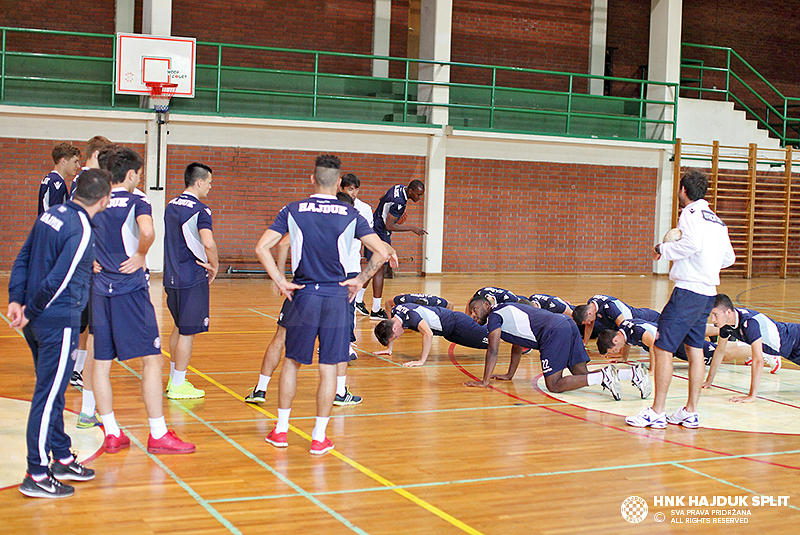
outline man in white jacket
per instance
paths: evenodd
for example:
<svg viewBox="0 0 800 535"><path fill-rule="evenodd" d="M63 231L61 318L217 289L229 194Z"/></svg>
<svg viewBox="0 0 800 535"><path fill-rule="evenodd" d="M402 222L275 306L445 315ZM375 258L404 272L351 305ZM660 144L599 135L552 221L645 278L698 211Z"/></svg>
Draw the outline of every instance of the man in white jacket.
<svg viewBox="0 0 800 535"><path fill-rule="evenodd" d="M706 323L714 303L720 270L733 264L735 257L726 226L710 208L705 198L709 178L701 171L689 168L681 178L678 198L682 211L679 219L680 239L674 242L656 244L653 250L654 260L663 259L674 261L669 276L674 283L673 293L663 310L658 325L658 335L655 345L655 392L653 405L644 409L637 415L625 418L627 424L636 427L664 428L670 423L690 428L700 427L696 410L705 373L703 346ZM684 343L689 362L689 389L687 405L669 416L665 412L665 403L673 372L673 353Z"/></svg>

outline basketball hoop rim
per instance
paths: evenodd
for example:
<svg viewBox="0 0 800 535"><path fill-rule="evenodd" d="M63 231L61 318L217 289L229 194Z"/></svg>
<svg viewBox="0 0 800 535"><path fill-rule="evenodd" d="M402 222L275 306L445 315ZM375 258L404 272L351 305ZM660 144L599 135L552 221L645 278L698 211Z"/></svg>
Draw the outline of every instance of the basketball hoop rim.
<svg viewBox="0 0 800 535"><path fill-rule="evenodd" d="M149 88L151 97L158 97L162 96L167 98L171 98L174 94L179 84L174 83L160 82L145 82L145 85Z"/></svg>

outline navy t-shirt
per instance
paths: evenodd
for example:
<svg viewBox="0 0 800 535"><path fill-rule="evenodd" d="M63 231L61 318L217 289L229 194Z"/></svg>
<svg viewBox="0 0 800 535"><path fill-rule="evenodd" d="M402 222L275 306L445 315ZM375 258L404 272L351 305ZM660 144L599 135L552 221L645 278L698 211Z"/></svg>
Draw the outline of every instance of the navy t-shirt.
<svg viewBox="0 0 800 535"><path fill-rule="evenodd" d="M337 284L345 280L347 274L346 267L352 241L374 233L366 221L353 206L341 202L331 195L316 194L307 199L291 203L283 207L273 223L269 228L282 235L288 232L290 236L293 280L296 284Z"/></svg>
<svg viewBox="0 0 800 535"><path fill-rule="evenodd" d="M386 217L390 214L398 219L405 213L408 199L407 194L407 186L403 185L395 185L388 190L381 198L373 214L373 228L377 233L385 235L391 235L391 232L386 229Z"/></svg>
<svg viewBox="0 0 800 535"><path fill-rule="evenodd" d="M189 288L198 284L208 281L208 271L197 263L198 260L204 263L208 262L205 248L200 237L200 229L212 230L212 214L210 208L192 194L184 191L180 196L172 200L166 205L164 218L165 226L164 251L165 255L163 285L167 288Z"/></svg>
<svg viewBox="0 0 800 535"><path fill-rule="evenodd" d="M115 187L112 191L111 199L105 210L95 215L92 221L95 226L96 246L96 258L103 270L94 277L93 292L102 295L110 296L128 293L148 287L144 268L140 269L130 275L119 272L121 264L137 252L139 244L139 228L136 219L142 215L152 216L151 204L146 197L132 193L121 187Z"/></svg>

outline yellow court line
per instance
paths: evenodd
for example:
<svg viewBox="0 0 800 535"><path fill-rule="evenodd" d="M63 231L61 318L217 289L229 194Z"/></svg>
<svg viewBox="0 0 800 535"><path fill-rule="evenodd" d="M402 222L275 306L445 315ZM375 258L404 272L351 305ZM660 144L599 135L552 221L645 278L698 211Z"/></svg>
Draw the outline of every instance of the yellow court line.
<svg viewBox="0 0 800 535"><path fill-rule="evenodd" d="M404 489L398 488L393 483L364 466L334 449L329 454L348 464L370 478L387 487L401 496L432 513L447 522L467 533L474 535L483 535L482 533L461 521ZM188 367L191 371L240 401L244 402L244 397L191 366ZM310 435L290 424L290 430L310 442L312 440ZM249 405L253 408L272 419L278 419L275 415L257 405Z"/></svg>

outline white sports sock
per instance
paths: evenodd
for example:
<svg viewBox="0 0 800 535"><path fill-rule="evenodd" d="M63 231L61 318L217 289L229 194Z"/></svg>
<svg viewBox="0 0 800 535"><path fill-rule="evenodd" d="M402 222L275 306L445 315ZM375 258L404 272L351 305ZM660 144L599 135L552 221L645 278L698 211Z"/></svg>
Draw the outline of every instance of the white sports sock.
<svg viewBox="0 0 800 535"><path fill-rule="evenodd" d="M87 355L87 350L75 349L75 362L74 371L82 372L84 368Z"/></svg>
<svg viewBox="0 0 800 535"><path fill-rule="evenodd" d="M39 482L43 481L48 477L48 473L43 473L45 474L31 475L31 476L34 481Z"/></svg>
<svg viewBox="0 0 800 535"><path fill-rule="evenodd" d="M362 287L357 294L355 301L359 303L363 303L364 301L364 296L366 291L366 287Z"/></svg>
<svg viewBox="0 0 800 535"><path fill-rule="evenodd" d="M587 379L588 385L598 385L602 384L603 374L601 370L596 372L592 372L587 375Z"/></svg>
<svg viewBox="0 0 800 535"><path fill-rule="evenodd" d="M82 392L82 400L81 413L82 413L90 417L94 415L96 408L96 404L95 397L93 391L87 390L85 387Z"/></svg>
<svg viewBox="0 0 800 535"><path fill-rule="evenodd" d="M289 429L289 420L291 409L285 409L277 408L278 416L278 420L276 424L276 432L279 433L287 432Z"/></svg>
<svg viewBox="0 0 800 535"><path fill-rule="evenodd" d="M266 390L271 379L271 376L267 376L262 374L259 374L259 378L258 383L256 387L256 391L266 391Z"/></svg>
<svg viewBox="0 0 800 535"><path fill-rule="evenodd" d="M180 387L184 383L187 371L185 370L182 371L174 370L172 377L172 387L175 388Z"/></svg>
<svg viewBox="0 0 800 535"><path fill-rule="evenodd" d="M120 436L121 431L115 419L114 413L113 411L106 415L100 415L100 418L103 424L106 436L111 435L116 437Z"/></svg>
<svg viewBox="0 0 800 535"><path fill-rule="evenodd" d="M167 434L167 427L165 421L165 417L163 416L158 418L148 418L150 429L150 433L152 437L156 440L160 439Z"/></svg>
<svg viewBox="0 0 800 535"><path fill-rule="evenodd" d="M618 378L622 381L630 381L633 379L633 375L632 368L626 368L628 369L624 369L618 370Z"/></svg>
<svg viewBox="0 0 800 535"><path fill-rule="evenodd" d="M69 457L61 459L59 459L59 463L65 466L67 466L71 464L74 460L74 457L70 455Z"/></svg>
<svg viewBox="0 0 800 535"><path fill-rule="evenodd" d="M175 363L172 361L170 361L170 373L169 375L170 379L172 378L175 370Z"/></svg>
<svg viewBox="0 0 800 535"><path fill-rule="evenodd" d="M337 376L337 380L336 395L343 397L346 391L346 375L342 376Z"/></svg>
<svg viewBox="0 0 800 535"><path fill-rule="evenodd" d="M372 312L376 312L380 311L381 307L381 298L377 298L373 297Z"/></svg>
<svg viewBox="0 0 800 535"><path fill-rule="evenodd" d="M315 426L312 432L312 440L321 442L325 440L326 436L326 430L330 417L318 417L317 415Z"/></svg>

